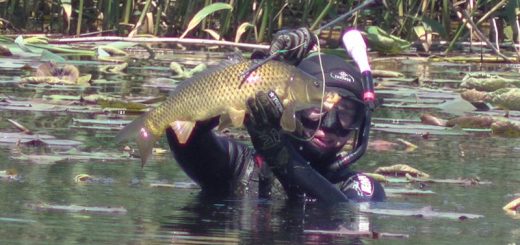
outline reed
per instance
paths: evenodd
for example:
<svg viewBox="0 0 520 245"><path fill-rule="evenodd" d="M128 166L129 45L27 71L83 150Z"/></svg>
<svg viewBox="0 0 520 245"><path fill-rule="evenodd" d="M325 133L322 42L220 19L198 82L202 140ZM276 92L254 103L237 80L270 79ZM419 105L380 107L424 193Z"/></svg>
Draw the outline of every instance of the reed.
<svg viewBox="0 0 520 245"><path fill-rule="evenodd" d="M201 25L189 33L193 37L202 37L204 28L212 29L226 40L235 40L238 31L242 32L241 40L247 42L269 42L274 31L283 28L293 28L303 26L315 28L354 7L360 1L314 0L289 0L285 1L265 0L226 0L222 1L198 0L89 0L72 1L72 15L69 20L62 17L63 1L15 0L0 1L0 34L14 34L15 30L22 30L27 33L44 32L48 34L72 34L67 31L69 23L76 24L76 29L70 31L76 35L82 35L90 31L104 31L117 29L122 35L142 24L147 12L154 15L146 18L153 23L152 28L147 28L149 33L134 33L138 34L151 34L157 36L180 36L185 31L195 14L203 8L217 2L228 3L233 10L206 16ZM443 33L436 39L453 43L468 37L468 32L456 14L450 0L387 0L389 8L377 7L358 13L353 20L341 22L340 27L355 24L360 30L369 25L377 25L388 33L409 41L415 41L417 37L413 34L414 27L421 26L436 33ZM511 29L514 37L518 36L516 25L517 18L515 10L520 7L520 0L480 0L475 3L474 15L477 27L485 23L487 19L496 16L503 16L505 27ZM246 32L238 28L244 23L249 23L255 28L248 28ZM50 2L50 7L41 7ZM97 20L99 16L103 16L103 20ZM465 3L462 8L467 9ZM44 28L52 24L49 29ZM446 50L451 50L452 46Z"/></svg>

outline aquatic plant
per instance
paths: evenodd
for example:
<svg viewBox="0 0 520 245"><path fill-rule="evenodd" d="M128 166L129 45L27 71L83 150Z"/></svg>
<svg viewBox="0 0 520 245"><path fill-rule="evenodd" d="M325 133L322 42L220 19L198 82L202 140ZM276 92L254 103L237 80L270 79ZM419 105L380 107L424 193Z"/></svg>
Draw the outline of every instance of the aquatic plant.
<svg viewBox="0 0 520 245"><path fill-rule="evenodd" d="M59 1L9 0L0 2L0 33L10 33L37 32L81 36L101 34L131 36L146 34L157 36L205 37L209 35L229 40L252 42L262 42L269 41L273 33L280 29L301 26L306 26L314 29L324 24L359 4L357 1L293 0L283 1L261 0L263 1L249 0L242 1L230 0L215 2L207 0L176 1L164 0L123 0L111 1L105 0ZM363 29L373 26L377 26L389 35L411 42L418 41L428 52L432 44L442 40L451 43L444 51L451 51L459 40L477 40L474 27L466 28L461 13L466 12L474 21L477 29L482 29L484 34L489 34L491 41L496 41L514 43L518 43L516 12L520 1L490 0L469 1L461 4L445 0L440 1L424 0L419 1L401 0L387 0L387 6L372 7L358 13L350 20L341 21L333 31L338 32L343 27L350 25ZM397 43L388 50L395 53L394 47L403 47L402 43Z"/></svg>

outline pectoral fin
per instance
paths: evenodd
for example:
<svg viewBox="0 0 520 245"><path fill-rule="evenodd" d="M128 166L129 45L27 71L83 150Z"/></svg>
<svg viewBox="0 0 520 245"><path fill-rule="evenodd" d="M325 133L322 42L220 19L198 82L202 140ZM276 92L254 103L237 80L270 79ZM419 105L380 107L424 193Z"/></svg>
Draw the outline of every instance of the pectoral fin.
<svg viewBox="0 0 520 245"><path fill-rule="evenodd" d="M231 122L234 127L241 127L243 124L245 116L245 110L238 110L233 108L229 108L228 111Z"/></svg>
<svg viewBox="0 0 520 245"><path fill-rule="evenodd" d="M176 121L170 124L170 125L173 130L175 133L178 139L179 143L184 144L186 143L194 128L195 124L195 122L189 121Z"/></svg>
<svg viewBox="0 0 520 245"><path fill-rule="evenodd" d="M286 107L282 114L281 120L280 123L283 130L290 132L294 132L296 129L295 109L295 105L291 103L286 106Z"/></svg>

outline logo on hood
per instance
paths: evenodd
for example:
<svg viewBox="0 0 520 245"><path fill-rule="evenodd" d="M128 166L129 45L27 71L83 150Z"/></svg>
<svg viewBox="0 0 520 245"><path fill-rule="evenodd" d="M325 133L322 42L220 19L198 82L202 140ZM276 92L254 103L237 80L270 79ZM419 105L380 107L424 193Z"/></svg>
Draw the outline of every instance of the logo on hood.
<svg viewBox="0 0 520 245"><path fill-rule="evenodd" d="M348 83L352 83L354 82L354 78L351 75L344 71L338 71L336 72L330 72L329 75L332 79L343 81Z"/></svg>

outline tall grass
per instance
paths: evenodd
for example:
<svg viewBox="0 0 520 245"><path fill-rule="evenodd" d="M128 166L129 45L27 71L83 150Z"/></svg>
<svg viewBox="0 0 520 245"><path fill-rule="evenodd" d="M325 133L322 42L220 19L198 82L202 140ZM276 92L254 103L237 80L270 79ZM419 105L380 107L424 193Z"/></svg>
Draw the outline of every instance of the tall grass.
<svg viewBox="0 0 520 245"><path fill-rule="evenodd" d="M189 22L200 9L216 2L224 2L233 6L232 11L215 12L207 17L202 24L189 33L189 37L207 37L202 30L206 28L214 30L227 40L234 40L238 27L244 23L250 23L256 27L259 36L254 35L254 28L249 28L240 40L255 42L267 42L279 28L291 28L303 26L316 28L328 22L338 15L347 11L360 2L352 0L341 1L333 0L288 0L284 1L266 0L156 0L149 1L145 0L72 0L73 13L70 19L71 28L67 30L61 0L5 0L0 2L0 33L12 33L14 29L9 28L9 24L26 33L42 32L56 34L77 35L98 31L115 30L110 34L128 35L131 30L144 21L153 21L153 27L136 30L138 34L152 34L158 36L180 36L186 29ZM417 38L413 32L415 26L422 26L436 34L442 33L441 40L456 41L467 33L455 11L450 0L387 0L388 8L380 7L373 7L356 15L354 20L340 22L342 26L355 24L361 29L366 25L377 25L389 33L411 41ZM501 17L506 28L515 26L517 17L515 10L520 6L520 0L510 0L505 7L498 8L486 18ZM486 16L486 12L499 4L504 4L504 0L478 0L473 14L476 19ZM153 18L145 18L143 11L153 13ZM516 28L510 28L516 37Z"/></svg>

